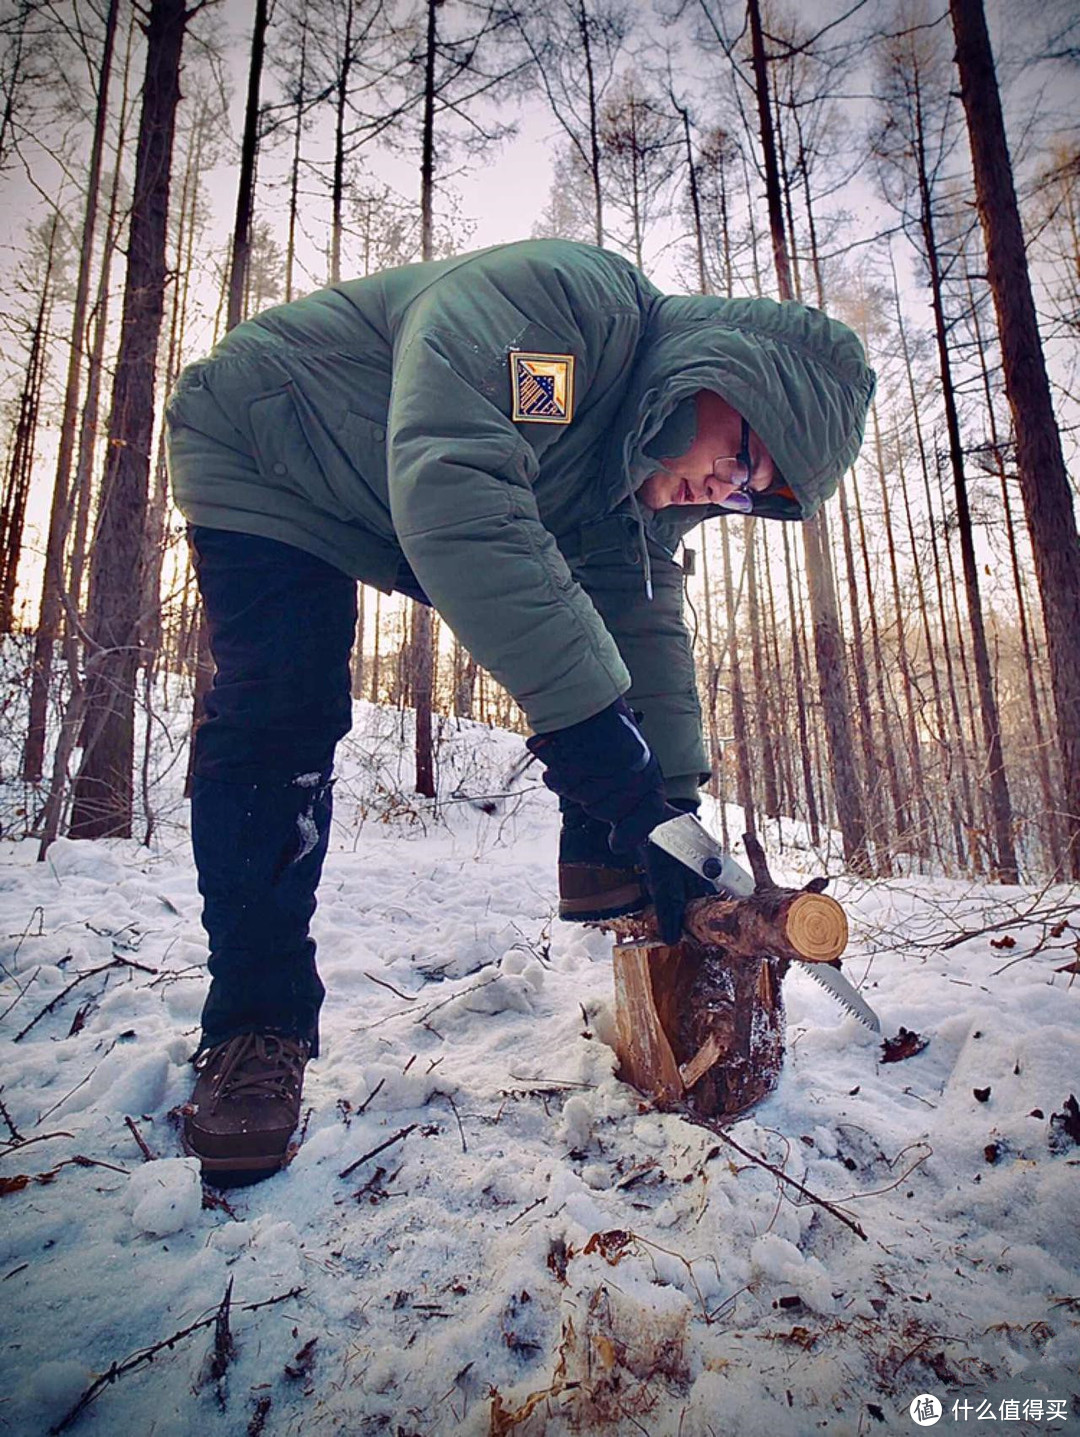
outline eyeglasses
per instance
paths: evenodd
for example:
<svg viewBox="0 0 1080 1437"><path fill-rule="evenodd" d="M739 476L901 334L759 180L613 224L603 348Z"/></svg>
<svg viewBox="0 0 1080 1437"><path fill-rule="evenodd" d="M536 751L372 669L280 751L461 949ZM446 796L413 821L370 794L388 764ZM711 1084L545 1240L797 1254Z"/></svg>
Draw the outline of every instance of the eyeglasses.
<svg viewBox="0 0 1080 1437"><path fill-rule="evenodd" d="M736 456L721 456L714 459L712 468L713 477L731 486L731 491L725 498L714 500L718 507L734 512L749 513L753 511L753 498L750 488L754 467L749 447L750 431L749 422L744 416L741 420L740 446Z"/></svg>

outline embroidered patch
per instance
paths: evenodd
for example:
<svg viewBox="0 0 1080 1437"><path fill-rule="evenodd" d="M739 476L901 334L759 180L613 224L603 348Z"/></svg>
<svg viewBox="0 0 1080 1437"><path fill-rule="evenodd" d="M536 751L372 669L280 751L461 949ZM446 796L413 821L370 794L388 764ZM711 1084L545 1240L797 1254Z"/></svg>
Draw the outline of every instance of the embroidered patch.
<svg viewBox="0 0 1080 1437"><path fill-rule="evenodd" d="M572 420L574 360L573 355L552 355L518 352L511 352L509 356L513 401L512 420L569 425Z"/></svg>

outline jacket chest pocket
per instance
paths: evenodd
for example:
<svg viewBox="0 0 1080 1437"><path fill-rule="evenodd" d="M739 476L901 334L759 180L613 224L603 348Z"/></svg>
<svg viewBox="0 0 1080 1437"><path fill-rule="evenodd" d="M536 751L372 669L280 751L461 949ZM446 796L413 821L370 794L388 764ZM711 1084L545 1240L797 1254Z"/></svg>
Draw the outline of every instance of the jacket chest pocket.
<svg viewBox="0 0 1080 1437"><path fill-rule="evenodd" d="M315 507L346 522L357 524L388 535L392 533L387 507L380 502L369 474L381 469L385 488L385 458L375 437L378 427L352 414L345 417L340 434L325 428L313 410L308 414L302 398L288 385L252 400L248 410L253 443L260 470L271 484L302 496ZM356 425L366 426L366 434L354 433Z"/></svg>
<svg viewBox="0 0 1080 1437"><path fill-rule="evenodd" d="M248 416L255 456L263 476L273 486L296 494L306 499L316 507L339 518L348 518L347 510L340 497L329 485L305 434L290 388L286 386L279 390L261 395L249 403Z"/></svg>

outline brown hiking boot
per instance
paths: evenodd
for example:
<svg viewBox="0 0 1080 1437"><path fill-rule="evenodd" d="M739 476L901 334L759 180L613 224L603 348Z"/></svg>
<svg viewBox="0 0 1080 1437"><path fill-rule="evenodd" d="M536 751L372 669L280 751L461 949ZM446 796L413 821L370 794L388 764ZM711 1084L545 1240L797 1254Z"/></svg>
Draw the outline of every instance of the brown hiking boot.
<svg viewBox="0 0 1080 1437"><path fill-rule="evenodd" d="M308 1043L286 1035L249 1033L231 1038L199 1055L194 1062L199 1074L184 1122L183 1141L186 1152L201 1159L203 1174L212 1182L229 1185L256 1181L279 1170L285 1160L289 1140L298 1123L304 1070L311 1049Z"/></svg>
<svg viewBox="0 0 1080 1437"><path fill-rule="evenodd" d="M636 867L622 868L586 863L562 861L558 866L559 904L558 915L563 921L584 922L615 917L640 911L649 902L641 872Z"/></svg>
<svg viewBox="0 0 1080 1437"><path fill-rule="evenodd" d="M590 818L578 805L563 803L558 855L559 918L569 922L586 922L636 912L646 906L648 899L642 875L631 859L614 854L608 842L610 824Z"/></svg>

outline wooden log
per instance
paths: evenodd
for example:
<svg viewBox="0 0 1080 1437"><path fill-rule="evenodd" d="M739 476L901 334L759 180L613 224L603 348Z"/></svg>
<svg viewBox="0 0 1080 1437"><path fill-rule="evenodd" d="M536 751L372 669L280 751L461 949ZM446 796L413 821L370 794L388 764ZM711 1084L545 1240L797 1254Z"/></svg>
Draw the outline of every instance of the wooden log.
<svg viewBox="0 0 1080 1437"><path fill-rule="evenodd" d="M679 971L686 965L683 945L671 948L659 943L615 947L613 958L618 1052L620 1062L620 1078L664 1104L676 1103L682 1098L684 1087L665 1024L671 1022L672 1013L683 997Z"/></svg>
<svg viewBox="0 0 1080 1437"><path fill-rule="evenodd" d="M776 890L742 900L707 898L696 900L689 905L684 921L685 930L705 947L722 947L731 956L769 953L772 957L814 962L831 962L842 954L848 942L848 924L843 908L833 899L823 894L803 891Z"/></svg>
<svg viewBox="0 0 1080 1437"><path fill-rule="evenodd" d="M705 1116L730 1116L746 1110L773 1090L781 1068L784 1036L784 1009L779 975L787 960L764 957L730 957L722 949L706 948L689 938L672 948L656 942L617 944L613 956L619 1076L664 1108L686 1107Z"/></svg>
<svg viewBox="0 0 1080 1437"><path fill-rule="evenodd" d="M659 942L653 910L601 924L618 938L613 957L619 1075L664 1108L683 1108L708 1117L731 1117L748 1110L774 1089L782 1067L785 1031L782 980L792 960L831 963L845 950L848 936L847 918L840 905L820 892L820 882L805 890L782 889L770 881L762 854L755 866L759 888L747 899L702 898L687 905L682 942L672 947Z"/></svg>
<svg viewBox="0 0 1080 1437"><path fill-rule="evenodd" d="M717 896L693 900L687 907L684 919L684 932L705 948L720 947L732 957L766 954L789 961L832 962L846 950L849 933L846 915L839 902L819 892L773 888L736 901ZM660 941L653 909L641 913L603 922L600 926L614 934L619 942L626 944L648 944Z"/></svg>

